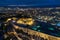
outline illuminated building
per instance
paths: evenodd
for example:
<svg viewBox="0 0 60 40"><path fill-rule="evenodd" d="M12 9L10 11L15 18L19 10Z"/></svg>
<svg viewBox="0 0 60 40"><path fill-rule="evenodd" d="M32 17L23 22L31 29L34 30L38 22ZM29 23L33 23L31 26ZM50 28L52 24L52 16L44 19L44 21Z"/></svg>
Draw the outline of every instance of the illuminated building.
<svg viewBox="0 0 60 40"><path fill-rule="evenodd" d="M33 25L34 21L32 18L20 18L17 22L17 23L22 24L29 25Z"/></svg>

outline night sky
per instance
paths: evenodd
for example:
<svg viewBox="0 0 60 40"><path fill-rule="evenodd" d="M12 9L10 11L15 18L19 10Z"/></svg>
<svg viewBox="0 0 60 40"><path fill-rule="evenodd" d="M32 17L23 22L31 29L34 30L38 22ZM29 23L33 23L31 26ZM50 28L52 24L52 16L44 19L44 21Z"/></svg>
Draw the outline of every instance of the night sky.
<svg viewBox="0 0 60 40"><path fill-rule="evenodd" d="M13 5L18 6L55 6L53 5L57 6L60 6L60 0L0 0L0 6L9 6Z"/></svg>

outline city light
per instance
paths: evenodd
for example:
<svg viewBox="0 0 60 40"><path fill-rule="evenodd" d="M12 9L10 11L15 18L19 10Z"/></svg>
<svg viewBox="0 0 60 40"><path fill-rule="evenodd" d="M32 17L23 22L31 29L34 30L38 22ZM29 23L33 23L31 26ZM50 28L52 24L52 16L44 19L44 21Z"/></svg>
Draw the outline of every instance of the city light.
<svg viewBox="0 0 60 40"><path fill-rule="evenodd" d="M54 8L18 8L20 7L14 8L6 8L4 7L1 11L0 16L1 20L0 18L0 26L1 26L0 30L1 30L3 26L3 33L4 31L3 37L4 35L4 40L60 40L60 9ZM4 9L4 10L3 11L3 9Z"/></svg>

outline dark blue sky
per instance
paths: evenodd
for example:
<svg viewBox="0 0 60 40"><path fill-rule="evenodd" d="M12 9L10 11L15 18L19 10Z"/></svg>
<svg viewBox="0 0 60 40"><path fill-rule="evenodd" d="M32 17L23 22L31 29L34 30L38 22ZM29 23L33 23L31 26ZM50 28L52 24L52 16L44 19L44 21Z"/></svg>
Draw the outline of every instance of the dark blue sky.
<svg viewBox="0 0 60 40"><path fill-rule="evenodd" d="M60 0L0 0L0 6L5 6L12 5L16 5L20 6L18 5L27 6L55 6L53 5L58 6L56 5L60 6Z"/></svg>

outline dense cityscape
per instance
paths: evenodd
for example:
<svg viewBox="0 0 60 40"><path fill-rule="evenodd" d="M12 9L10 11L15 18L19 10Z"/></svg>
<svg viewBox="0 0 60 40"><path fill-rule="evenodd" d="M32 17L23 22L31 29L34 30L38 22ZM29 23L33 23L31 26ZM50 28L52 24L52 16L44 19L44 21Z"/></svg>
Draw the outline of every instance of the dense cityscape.
<svg viewBox="0 0 60 40"><path fill-rule="evenodd" d="M19 7L16 7L16 8L7 8L7 7L0 7L0 31L1 33L0 33L1 35L0 36L2 36L0 37L2 39L3 38L3 40L60 40L60 7L56 7L56 8L19 8ZM4 37L4 38L3 37Z"/></svg>

